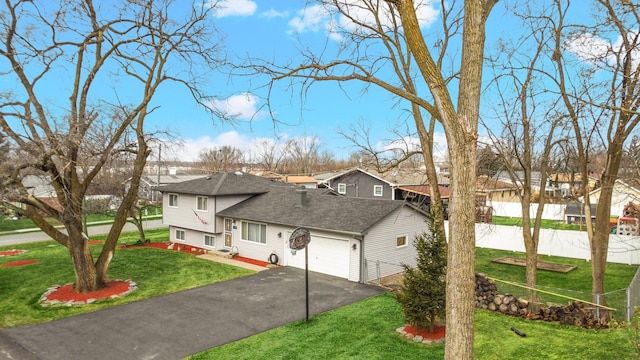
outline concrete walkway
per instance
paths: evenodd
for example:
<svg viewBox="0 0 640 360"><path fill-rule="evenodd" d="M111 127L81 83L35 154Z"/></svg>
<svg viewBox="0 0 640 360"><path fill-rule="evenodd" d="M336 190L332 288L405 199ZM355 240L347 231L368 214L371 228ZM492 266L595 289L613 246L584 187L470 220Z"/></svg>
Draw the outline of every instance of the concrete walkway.
<svg viewBox="0 0 640 360"><path fill-rule="evenodd" d="M305 270L288 267L282 267L260 272L256 274L172 294L27 327L10 328L0 331L0 359L76 360L95 359L111 360L116 359L181 359L192 354L237 340L305 318ZM309 272L309 295L311 316L355 302L385 292L382 288L353 282L317 273Z"/></svg>

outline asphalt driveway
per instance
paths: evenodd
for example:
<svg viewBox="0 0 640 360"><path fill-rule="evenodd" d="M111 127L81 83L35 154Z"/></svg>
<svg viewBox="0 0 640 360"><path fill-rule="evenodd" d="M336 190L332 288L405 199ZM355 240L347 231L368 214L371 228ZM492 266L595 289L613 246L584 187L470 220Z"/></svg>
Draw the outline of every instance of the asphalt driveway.
<svg viewBox="0 0 640 360"><path fill-rule="evenodd" d="M288 267L283 267L260 272L252 275L181 292L32 326L12 328L0 331L0 359L76 360L80 359L181 359L189 355L306 318L305 295L305 270ZM386 291L375 286L361 284L309 271L309 306L311 316L358 301Z"/></svg>

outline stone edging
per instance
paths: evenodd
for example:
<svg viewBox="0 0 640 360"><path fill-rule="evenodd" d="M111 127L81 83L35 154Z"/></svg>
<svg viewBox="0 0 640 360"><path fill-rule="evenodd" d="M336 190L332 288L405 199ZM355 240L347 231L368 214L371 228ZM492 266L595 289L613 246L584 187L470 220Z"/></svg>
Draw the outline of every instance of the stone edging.
<svg viewBox="0 0 640 360"><path fill-rule="evenodd" d="M99 300L100 299L91 298L84 301L75 301L71 300L69 301L49 300L48 296L54 292L59 288L68 284L63 285L55 285L47 289L47 291L41 296L40 301L40 305L44 307L55 306L65 306L69 307L71 306L91 304ZM128 290L120 294L111 295L108 299L123 297L138 289L137 283L136 283L131 280L110 280L113 281L121 281L129 283L129 287Z"/></svg>
<svg viewBox="0 0 640 360"><path fill-rule="evenodd" d="M445 339L431 340L433 339L424 338L421 336L415 336L412 334L405 331L405 325L400 327L395 330L402 335L407 339L414 341L412 342L421 343L426 345L437 344L443 344L445 341Z"/></svg>

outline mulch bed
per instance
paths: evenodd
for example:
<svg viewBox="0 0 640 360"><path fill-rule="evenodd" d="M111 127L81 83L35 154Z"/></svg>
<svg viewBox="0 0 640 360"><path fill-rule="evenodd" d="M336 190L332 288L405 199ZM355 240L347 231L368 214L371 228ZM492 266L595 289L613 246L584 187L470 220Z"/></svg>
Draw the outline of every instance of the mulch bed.
<svg viewBox="0 0 640 360"><path fill-rule="evenodd" d="M30 259L28 260L19 260L6 263L2 264L2 267L15 267L24 266L36 263L39 261L36 259Z"/></svg>
<svg viewBox="0 0 640 360"><path fill-rule="evenodd" d="M41 306L69 306L90 304L100 300L121 297L126 295L138 289L137 284L130 280L109 280L105 288L96 291L85 293L79 293L73 289L73 284L58 285L50 288L43 295L40 300Z"/></svg>
<svg viewBox="0 0 640 360"><path fill-rule="evenodd" d="M2 251L0 253L0 257L11 256L13 256L23 254L27 252L29 250L22 250L12 249L14 250Z"/></svg>
<svg viewBox="0 0 640 360"><path fill-rule="evenodd" d="M573 265L562 264L549 262L538 260L537 263L537 269L552 271L556 272L567 273L577 267ZM492 260L492 262L496 263L500 263L521 266L526 266L526 260L524 259L509 257L504 257Z"/></svg>
<svg viewBox="0 0 640 360"><path fill-rule="evenodd" d="M446 335L446 330L445 326L434 326L433 331L429 331L429 329L425 328L417 328L410 325L406 325L395 330L405 337L415 342L420 342L426 344L430 344L443 343Z"/></svg>

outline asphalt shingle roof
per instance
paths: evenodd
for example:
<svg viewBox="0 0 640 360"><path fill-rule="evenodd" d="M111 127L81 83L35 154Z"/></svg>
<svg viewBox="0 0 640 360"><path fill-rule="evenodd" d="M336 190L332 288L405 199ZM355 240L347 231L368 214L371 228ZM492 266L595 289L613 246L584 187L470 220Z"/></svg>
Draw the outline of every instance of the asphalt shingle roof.
<svg viewBox="0 0 640 360"><path fill-rule="evenodd" d="M302 226L312 229L319 229L364 234L374 225L393 212L406 205L403 201L355 198L334 195L329 193L324 189L303 189L285 183L273 181L249 174L239 173L218 173L204 178L164 186L159 189L163 192L171 192L196 195L216 196L235 195L254 195L248 199L217 213L218 216L232 217L252 221L277 224L296 227ZM300 191L304 191L305 202L300 207Z"/></svg>
<svg viewBox="0 0 640 360"><path fill-rule="evenodd" d="M355 198L331 195L322 189L307 189L303 206L297 206L300 188L275 186L268 192L251 198L218 213L218 215L238 218L253 221L279 224L296 227L301 226L313 229L333 230L358 234L364 234L372 226L405 204L401 201Z"/></svg>
<svg viewBox="0 0 640 360"><path fill-rule="evenodd" d="M203 195L210 196L260 194L269 191L271 186L278 183L268 179L244 173L221 172L206 176L201 178L163 186L159 187L160 192L171 192L196 195Z"/></svg>

